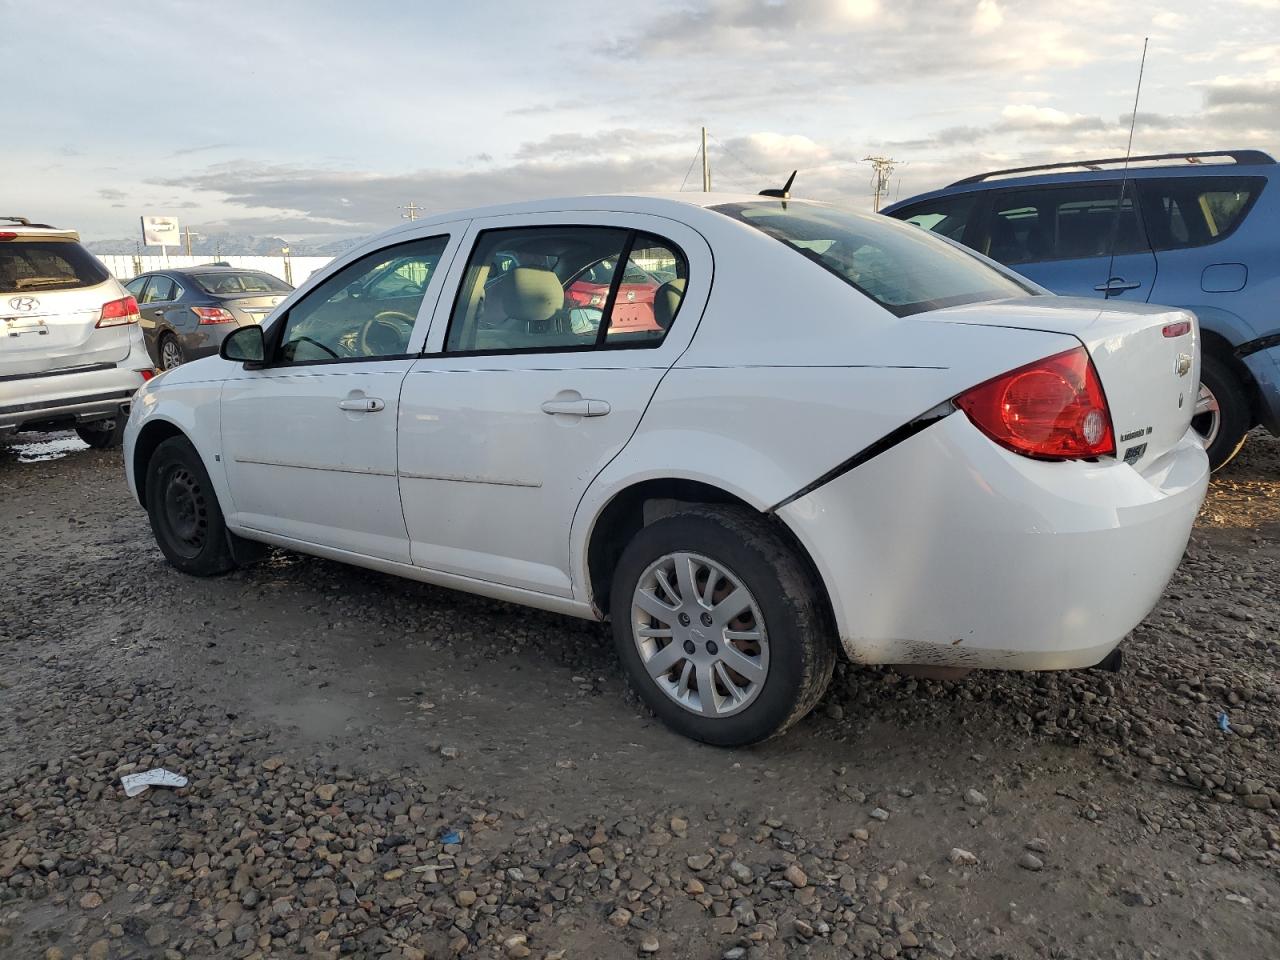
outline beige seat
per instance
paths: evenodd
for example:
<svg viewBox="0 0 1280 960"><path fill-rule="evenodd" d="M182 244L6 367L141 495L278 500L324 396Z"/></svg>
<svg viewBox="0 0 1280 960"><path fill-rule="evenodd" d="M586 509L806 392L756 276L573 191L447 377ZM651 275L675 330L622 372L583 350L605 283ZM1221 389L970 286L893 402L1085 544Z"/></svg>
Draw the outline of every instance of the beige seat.
<svg viewBox="0 0 1280 960"><path fill-rule="evenodd" d="M548 343L548 336L558 334L563 319L564 291L559 278L550 270L528 267L515 267L488 291L487 298L499 300L499 306L486 302L483 313L486 321L492 327L477 329L475 349L508 349L543 346Z"/></svg>

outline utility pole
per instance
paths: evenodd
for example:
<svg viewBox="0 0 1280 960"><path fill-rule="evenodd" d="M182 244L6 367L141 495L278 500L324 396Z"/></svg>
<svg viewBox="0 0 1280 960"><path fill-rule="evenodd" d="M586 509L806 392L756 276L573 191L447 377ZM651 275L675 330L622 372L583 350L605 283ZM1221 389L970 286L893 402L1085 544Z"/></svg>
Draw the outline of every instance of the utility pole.
<svg viewBox="0 0 1280 960"><path fill-rule="evenodd" d="M701 129L702 180L703 182L703 192L711 192L711 178L708 154L707 153L707 131L704 125Z"/></svg>
<svg viewBox="0 0 1280 960"><path fill-rule="evenodd" d="M184 229L186 253L188 257L192 257L192 238L193 234L189 226ZM194 235L199 236L199 233Z"/></svg>
<svg viewBox="0 0 1280 960"><path fill-rule="evenodd" d="M883 197L887 196L890 186L893 172L898 162L895 159L881 156L869 156L864 158L864 162L870 162L873 166L872 182L873 188L873 211L878 212Z"/></svg>
<svg viewBox="0 0 1280 960"><path fill-rule="evenodd" d="M406 205L397 208L406 211L401 214L402 219L413 221L418 218L418 214L423 208L411 201Z"/></svg>

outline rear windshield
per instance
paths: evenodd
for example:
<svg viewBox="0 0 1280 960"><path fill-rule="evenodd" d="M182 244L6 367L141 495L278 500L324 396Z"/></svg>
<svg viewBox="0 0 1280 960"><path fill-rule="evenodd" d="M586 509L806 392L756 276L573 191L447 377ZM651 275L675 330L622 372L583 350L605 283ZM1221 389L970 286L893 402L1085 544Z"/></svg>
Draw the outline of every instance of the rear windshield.
<svg viewBox="0 0 1280 960"><path fill-rule="evenodd" d="M290 293L293 288L283 281L270 274L251 272L222 273L196 274L192 277L204 292L215 295L235 295L265 293Z"/></svg>
<svg viewBox="0 0 1280 960"><path fill-rule="evenodd" d="M921 229L878 215L860 214L824 205L781 200L717 205L713 209L764 232L833 273L899 317L955 305L1033 294L1036 288L1015 281L965 251Z"/></svg>
<svg viewBox="0 0 1280 960"><path fill-rule="evenodd" d="M12 240L0 240L0 294L20 292L66 290L96 286L106 281L109 275L105 267L78 243L70 240L16 239Z"/></svg>

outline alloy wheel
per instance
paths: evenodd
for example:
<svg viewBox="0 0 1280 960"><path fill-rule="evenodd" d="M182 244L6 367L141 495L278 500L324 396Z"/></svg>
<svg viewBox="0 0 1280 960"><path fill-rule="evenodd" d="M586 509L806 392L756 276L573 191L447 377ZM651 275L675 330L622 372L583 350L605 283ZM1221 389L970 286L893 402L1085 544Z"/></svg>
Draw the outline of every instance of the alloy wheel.
<svg viewBox="0 0 1280 960"><path fill-rule="evenodd" d="M168 336L162 343L161 348L161 368L164 370L170 370L182 364L182 356L181 349L175 340Z"/></svg>
<svg viewBox="0 0 1280 960"><path fill-rule="evenodd" d="M1192 427L1204 448L1208 449L1216 440L1221 427L1222 418L1219 401L1203 382L1200 387L1191 422Z"/></svg>
<svg viewBox="0 0 1280 960"><path fill-rule="evenodd" d="M755 598L739 578L721 564L697 553L677 552L663 556L649 566L639 578L632 600L632 635L645 671L660 690L685 710L704 717L718 718L733 715L748 707L761 693L769 671L769 645L765 622Z"/></svg>

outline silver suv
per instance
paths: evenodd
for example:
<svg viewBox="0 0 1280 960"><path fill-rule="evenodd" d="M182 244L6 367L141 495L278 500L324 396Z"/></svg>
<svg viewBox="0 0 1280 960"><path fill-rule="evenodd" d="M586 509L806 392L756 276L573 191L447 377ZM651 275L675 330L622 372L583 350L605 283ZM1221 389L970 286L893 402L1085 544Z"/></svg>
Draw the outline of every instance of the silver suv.
<svg viewBox="0 0 1280 960"><path fill-rule="evenodd" d="M82 247L77 232L33 223L22 217L0 217L0 437L21 430L73 427L84 441L97 449L119 445L133 392L155 373L140 331L138 305L97 259Z"/></svg>

